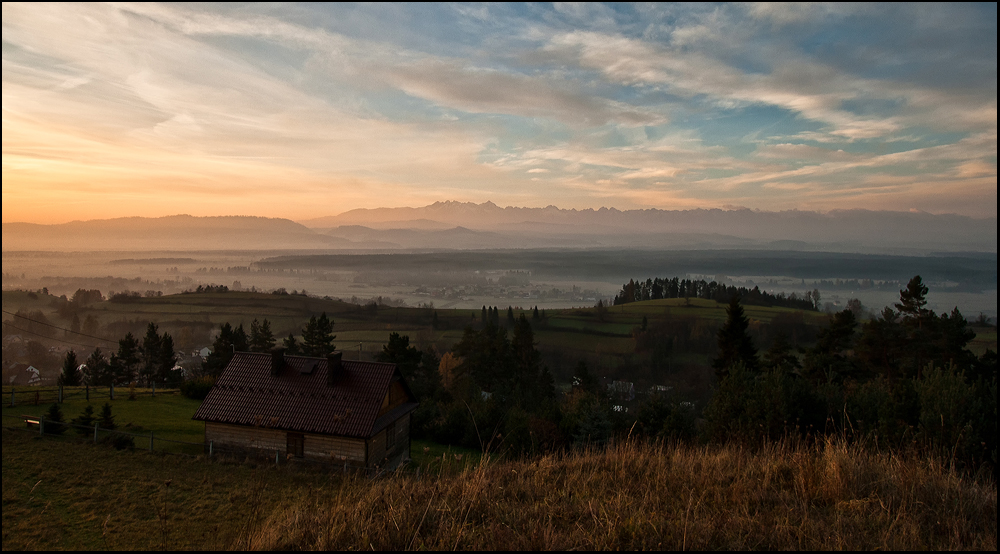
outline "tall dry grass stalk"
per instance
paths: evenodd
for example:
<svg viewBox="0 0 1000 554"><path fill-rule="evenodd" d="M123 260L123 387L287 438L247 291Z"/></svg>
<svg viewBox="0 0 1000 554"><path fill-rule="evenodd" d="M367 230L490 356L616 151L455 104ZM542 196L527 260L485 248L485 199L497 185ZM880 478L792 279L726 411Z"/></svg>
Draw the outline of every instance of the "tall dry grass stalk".
<svg viewBox="0 0 1000 554"><path fill-rule="evenodd" d="M769 549L996 549L996 483L962 477L936 461L886 454L835 440L812 446L781 443L753 451L737 446L651 446L629 441L607 450L577 452L520 462L484 462L457 475L418 478L403 475L374 481L359 477L342 480L336 490L312 490L277 506L248 542L262 549Z"/></svg>

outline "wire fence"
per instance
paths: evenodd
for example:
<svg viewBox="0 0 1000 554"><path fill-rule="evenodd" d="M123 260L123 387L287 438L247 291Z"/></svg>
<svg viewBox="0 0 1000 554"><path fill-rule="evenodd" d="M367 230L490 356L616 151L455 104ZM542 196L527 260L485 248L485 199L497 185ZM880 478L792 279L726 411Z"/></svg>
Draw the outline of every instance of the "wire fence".
<svg viewBox="0 0 1000 554"><path fill-rule="evenodd" d="M351 461L332 457L328 460L300 457L278 450L267 450L239 447L226 444L216 444L212 441L196 443L158 437L154 431L135 431L127 429L101 427L99 421L91 425L83 425L70 422L49 420L43 416L21 415L2 415L3 427L10 430L34 433L47 439L78 443L88 443L105 445L118 450L139 450L191 456L204 456L208 458L243 463L263 463L303 468L314 468L325 471L333 471L377 477L398 474L421 476L421 470L417 465L401 464L391 468L387 466L362 467Z"/></svg>
<svg viewBox="0 0 1000 554"><path fill-rule="evenodd" d="M40 387L36 386L8 387L2 387L2 395L5 400L5 405L11 407L19 405L38 405L60 403L74 399L83 399L87 401L102 400L114 400L118 398L136 398L146 396L180 394L180 389L157 389L155 383L151 388L121 387L110 386L106 387L88 386L77 386L73 387L63 386Z"/></svg>

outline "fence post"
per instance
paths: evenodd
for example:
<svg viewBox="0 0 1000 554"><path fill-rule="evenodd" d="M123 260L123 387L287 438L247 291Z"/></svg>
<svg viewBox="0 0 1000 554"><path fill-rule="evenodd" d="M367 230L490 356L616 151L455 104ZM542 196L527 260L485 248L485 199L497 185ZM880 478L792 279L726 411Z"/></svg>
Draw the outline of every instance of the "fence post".
<svg viewBox="0 0 1000 554"><path fill-rule="evenodd" d="M94 443L96 444L98 441L98 435L99 423L95 421L94 436Z"/></svg>
<svg viewBox="0 0 1000 554"><path fill-rule="evenodd" d="M210 441L209 456L211 458L213 454L214 446L214 441Z"/></svg>
<svg viewBox="0 0 1000 554"><path fill-rule="evenodd" d="M276 465L280 465L279 459L280 453L280 451L276 450L276 452L275 461Z"/></svg>
<svg viewBox="0 0 1000 554"><path fill-rule="evenodd" d="M63 403L63 386L59 384L58 389L58 403Z"/></svg>
<svg viewBox="0 0 1000 554"><path fill-rule="evenodd" d="M150 434L150 442L149 451L152 452L153 452L154 437L153 431L151 431Z"/></svg>
<svg viewBox="0 0 1000 554"><path fill-rule="evenodd" d="M152 397L156 398L155 397L156 391L156 385L155 380L152 384Z"/></svg>
<svg viewBox="0 0 1000 554"><path fill-rule="evenodd" d="M110 400L114 400L114 387L113 383L111 384L110 385Z"/></svg>
<svg viewBox="0 0 1000 554"><path fill-rule="evenodd" d="M39 424L40 436L44 436L44 417L40 417L39 420Z"/></svg>

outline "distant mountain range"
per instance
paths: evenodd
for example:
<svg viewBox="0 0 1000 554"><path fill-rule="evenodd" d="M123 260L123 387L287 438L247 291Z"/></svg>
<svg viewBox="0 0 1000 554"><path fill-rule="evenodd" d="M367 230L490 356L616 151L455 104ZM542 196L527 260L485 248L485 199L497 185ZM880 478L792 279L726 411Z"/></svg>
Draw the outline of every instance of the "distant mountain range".
<svg viewBox="0 0 1000 554"><path fill-rule="evenodd" d="M77 221L63 224L47 225L24 223L3 223L2 228L3 250L114 251L226 250L265 250L341 248L345 240L318 233L298 223L285 219L240 216L196 217L186 214L157 218L132 217L103 220Z"/></svg>
<svg viewBox="0 0 1000 554"><path fill-rule="evenodd" d="M726 247L754 245L771 248L814 248L834 250L892 250L997 251L997 218L978 219L956 215L936 215L927 213L857 210L838 210L825 213L802 211L769 212L744 209L731 210L711 209L675 210L562 209L552 206L542 208L500 207L490 202L480 204L449 201L418 208L355 209L338 215L302 221L307 226L334 236L348 236L347 226L364 226L373 231L419 229L431 235L433 231L459 227L472 231L495 233L522 247L542 243L554 246L610 246L627 245L641 247ZM368 240L395 240L370 231L366 236Z"/></svg>
<svg viewBox="0 0 1000 554"><path fill-rule="evenodd" d="M562 248L710 249L729 248L897 253L977 251L997 252L997 219L909 212L843 210L824 213L801 211L768 212L743 209L648 210L525 208L448 201L417 208L356 209L337 215L297 222L275 218L234 216L218 217L173 216L157 218L136 217L73 222L56 225L3 223L3 250L120 251L168 250L346 250Z"/></svg>

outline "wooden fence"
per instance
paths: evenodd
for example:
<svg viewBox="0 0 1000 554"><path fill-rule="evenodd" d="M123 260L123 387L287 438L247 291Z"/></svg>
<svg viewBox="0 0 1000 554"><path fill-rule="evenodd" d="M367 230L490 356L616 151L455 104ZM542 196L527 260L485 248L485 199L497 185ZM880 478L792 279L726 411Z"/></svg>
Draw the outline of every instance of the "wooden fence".
<svg viewBox="0 0 1000 554"><path fill-rule="evenodd" d="M112 400L119 398L124 398L170 394L179 394L179 389L157 389L155 384L150 388L116 387L112 385L108 387L85 386L69 387L60 386L40 387L36 386L2 387L2 395L7 406L13 407L19 405L39 405L61 403L69 399L84 399L89 402L103 399Z"/></svg>

